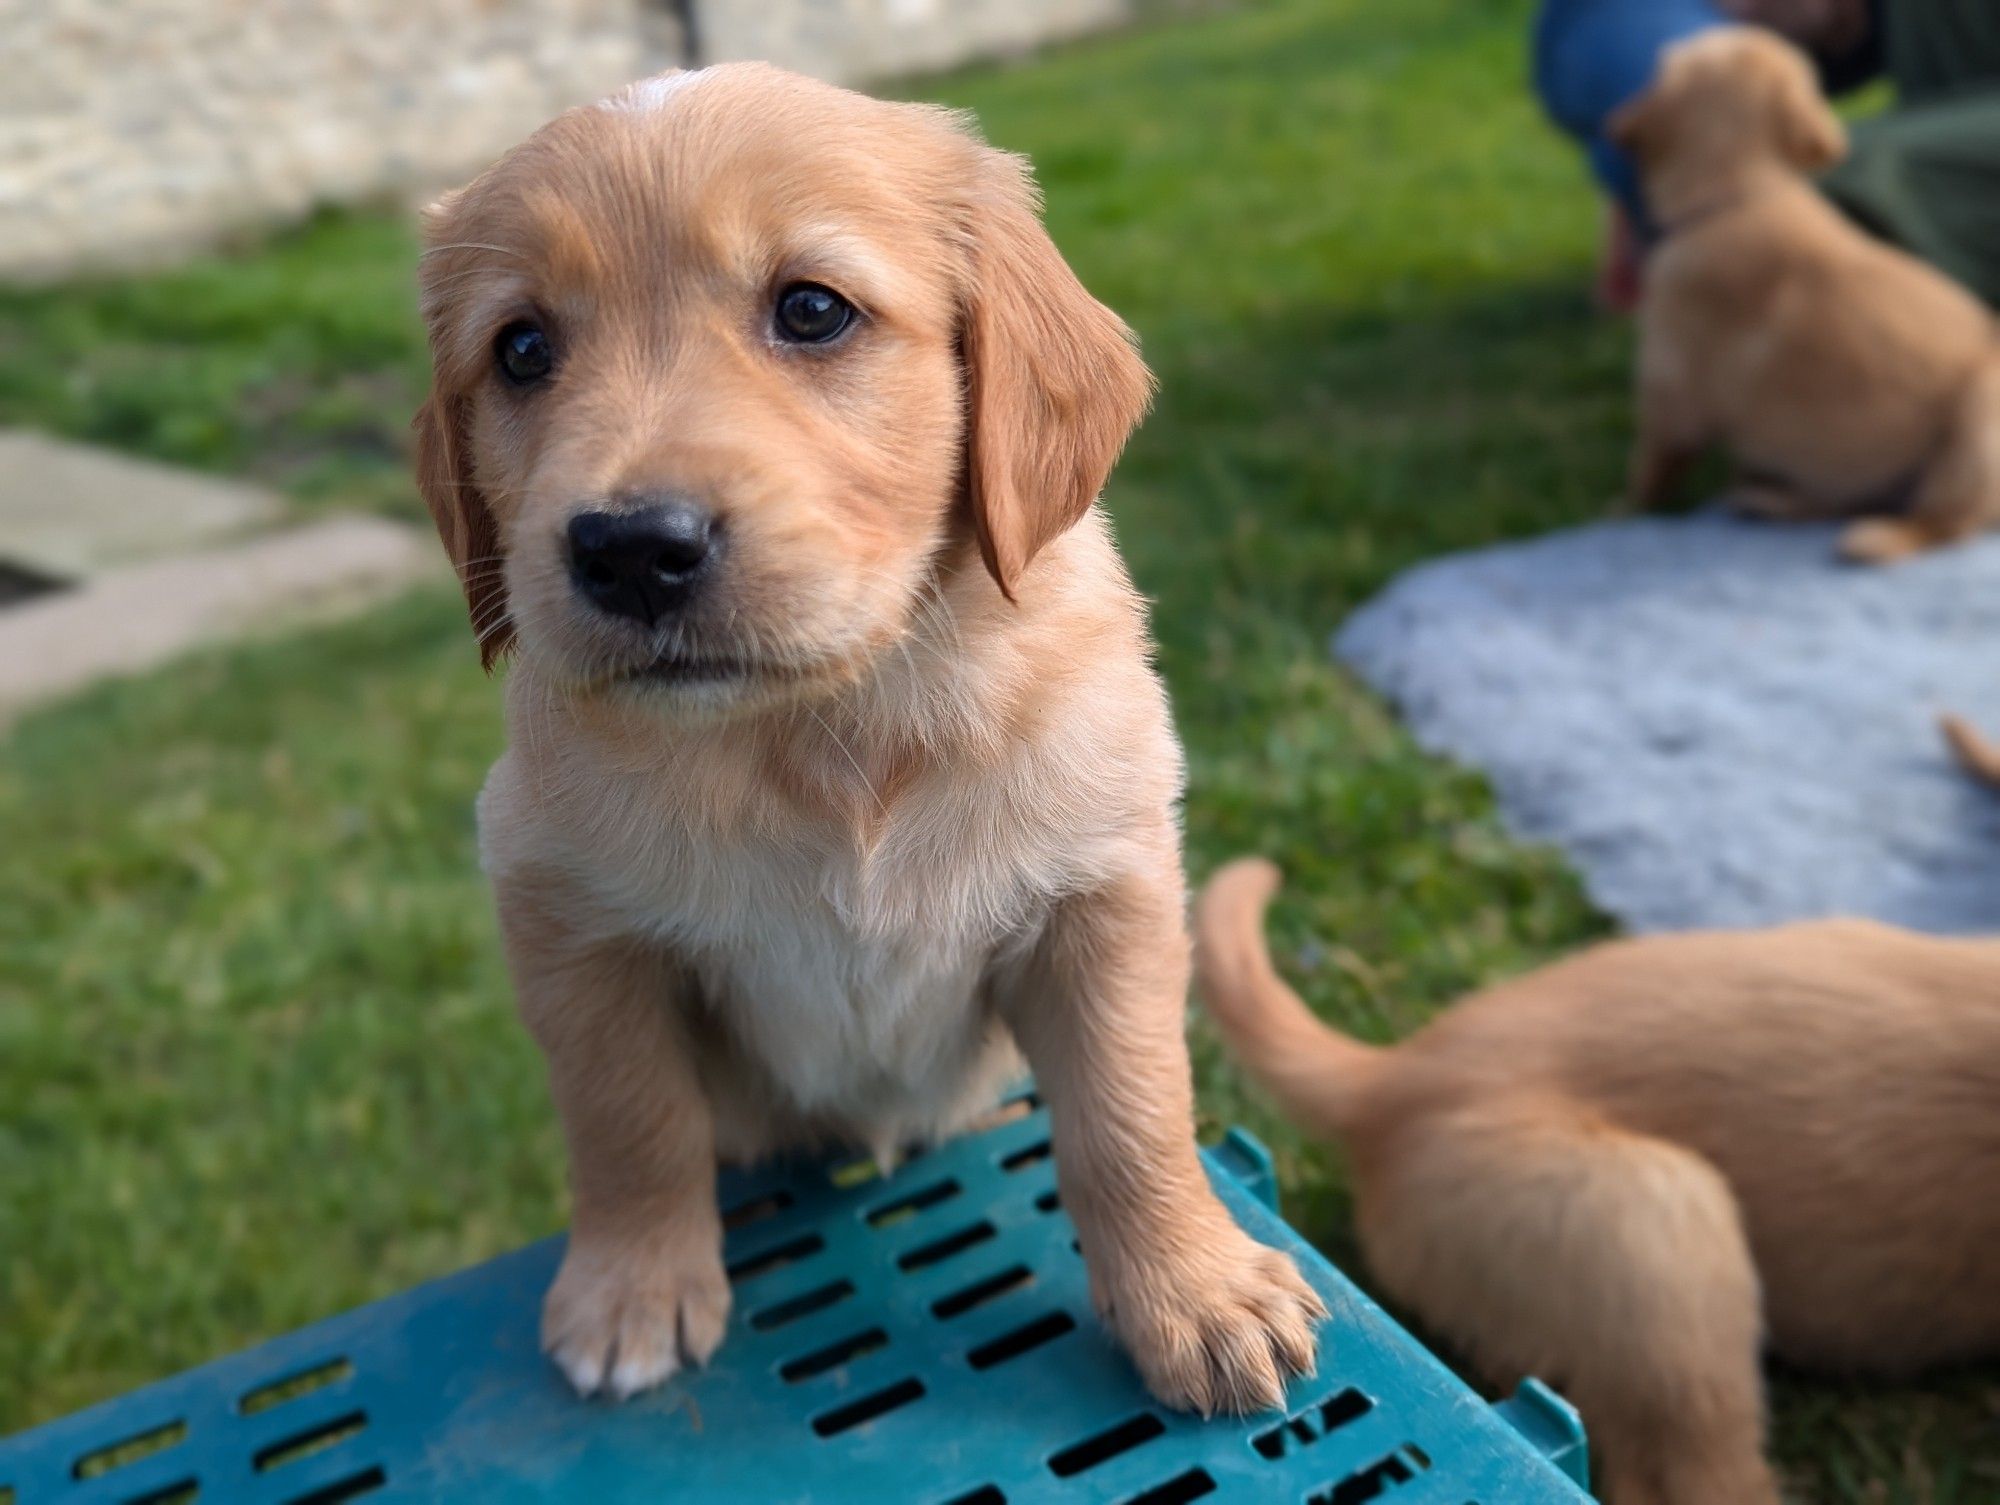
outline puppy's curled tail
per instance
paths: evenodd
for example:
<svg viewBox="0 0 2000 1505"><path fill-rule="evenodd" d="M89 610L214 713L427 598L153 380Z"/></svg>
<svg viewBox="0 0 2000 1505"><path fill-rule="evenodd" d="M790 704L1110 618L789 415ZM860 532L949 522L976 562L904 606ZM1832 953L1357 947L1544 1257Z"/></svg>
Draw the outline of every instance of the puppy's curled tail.
<svg viewBox="0 0 2000 1505"><path fill-rule="evenodd" d="M1360 1095L1379 1068L1381 1053L1336 1031L1317 1018L1274 969L1264 937L1264 913L1283 882L1276 866L1260 858L1241 858L1228 863L1210 879L1196 902L1194 918L1196 971L1202 997L1236 1058L1296 1122L1330 1136L1346 1133L1358 1112Z"/></svg>
<svg viewBox="0 0 2000 1505"><path fill-rule="evenodd" d="M1996 788L2000 788L2000 749L1967 721L1956 715L1947 713L1940 718L1940 729L1960 765L1972 776Z"/></svg>

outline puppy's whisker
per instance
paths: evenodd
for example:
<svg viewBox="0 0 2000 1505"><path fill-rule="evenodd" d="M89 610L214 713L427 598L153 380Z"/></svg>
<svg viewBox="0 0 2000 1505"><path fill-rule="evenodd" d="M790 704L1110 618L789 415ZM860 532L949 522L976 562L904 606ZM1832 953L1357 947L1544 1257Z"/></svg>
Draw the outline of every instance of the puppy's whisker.
<svg viewBox="0 0 2000 1505"><path fill-rule="evenodd" d="M526 254L514 248L487 242L460 241L434 245L423 250L420 254L420 260L428 260L432 257L454 251L477 250L511 256L524 260L528 259Z"/></svg>
<svg viewBox="0 0 2000 1505"><path fill-rule="evenodd" d="M506 615L502 613L484 627L475 627L475 640L482 649L490 641L509 628L511 624Z"/></svg>
<svg viewBox="0 0 2000 1505"><path fill-rule="evenodd" d="M846 743L817 709L805 702L799 702L821 727L846 759L879 815L886 814L886 809L879 793L860 763Z"/></svg>

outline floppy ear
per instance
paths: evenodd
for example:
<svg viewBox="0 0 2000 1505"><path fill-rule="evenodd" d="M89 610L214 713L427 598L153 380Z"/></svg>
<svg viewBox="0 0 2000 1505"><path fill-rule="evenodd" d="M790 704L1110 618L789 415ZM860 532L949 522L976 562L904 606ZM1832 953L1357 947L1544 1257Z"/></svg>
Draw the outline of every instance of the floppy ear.
<svg viewBox="0 0 2000 1505"><path fill-rule="evenodd" d="M973 520L985 566L1010 601L1023 572L1042 549L1084 517L1150 400L1152 380L1123 321L1088 293L1061 257L1040 221L1038 196L1024 165L1011 155L984 151L984 191L975 201L970 229L972 265L961 334L968 393L967 478Z"/></svg>
<svg viewBox="0 0 2000 1505"><path fill-rule="evenodd" d="M462 402L441 397L434 390L417 412L413 425L417 439L416 480L464 591L484 667L489 670L514 645L515 633L508 611L497 528L484 498L472 481L465 463L466 441Z"/></svg>
<svg viewBox="0 0 2000 1505"><path fill-rule="evenodd" d="M1809 66L1801 57L1796 67L1787 67L1778 80L1774 101L1779 148L1786 159L1802 171L1815 174L1832 166L1847 154L1847 136L1843 123L1830 107Z"/></svg>
<svg viewBox="0 0 2000 1505"><path fill-rule="evenodd" d="M1604 124L1604 136L1611 144L1636 157L1643 148L1645 138L1651 127L1658 83L1655 83L1617 109Z"/></svg>

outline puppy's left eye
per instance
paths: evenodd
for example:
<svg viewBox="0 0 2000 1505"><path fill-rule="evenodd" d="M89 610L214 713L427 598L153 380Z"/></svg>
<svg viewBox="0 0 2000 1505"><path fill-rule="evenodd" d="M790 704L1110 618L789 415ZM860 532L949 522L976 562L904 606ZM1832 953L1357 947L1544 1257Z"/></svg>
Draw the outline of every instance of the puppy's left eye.
<svg viewBox="0 0 2000 1505"><path fill-rule="evenodd" d="M515 322L503 328L495 339L494 352L496 363L509 382L522 387L533 385L548 376L554 364L554 353L547 335L538 325L525 320Z"/></svg>
<svg viewBox="0 0 2000 1505"><path fill-rule="evenodd" d="M787 286L780 294L774 311L778 331L783 338L796 343L821 344L832 340L848 327L855 315L854 307L833 290L815 283L797 283Z"/></svg>

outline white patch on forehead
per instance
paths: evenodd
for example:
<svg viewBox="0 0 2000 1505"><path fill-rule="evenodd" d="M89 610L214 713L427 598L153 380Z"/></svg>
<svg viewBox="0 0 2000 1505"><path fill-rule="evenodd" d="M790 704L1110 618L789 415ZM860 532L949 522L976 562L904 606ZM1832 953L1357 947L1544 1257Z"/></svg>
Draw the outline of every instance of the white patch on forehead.
<svg viewBox="0 0 2000 1505"><path fill-rule="evenodd" d="M672 99L707 76L707 69L671 71L638 81L600 102L599 108L611 111L639 114L655 113L665 108Z"/></svg>

